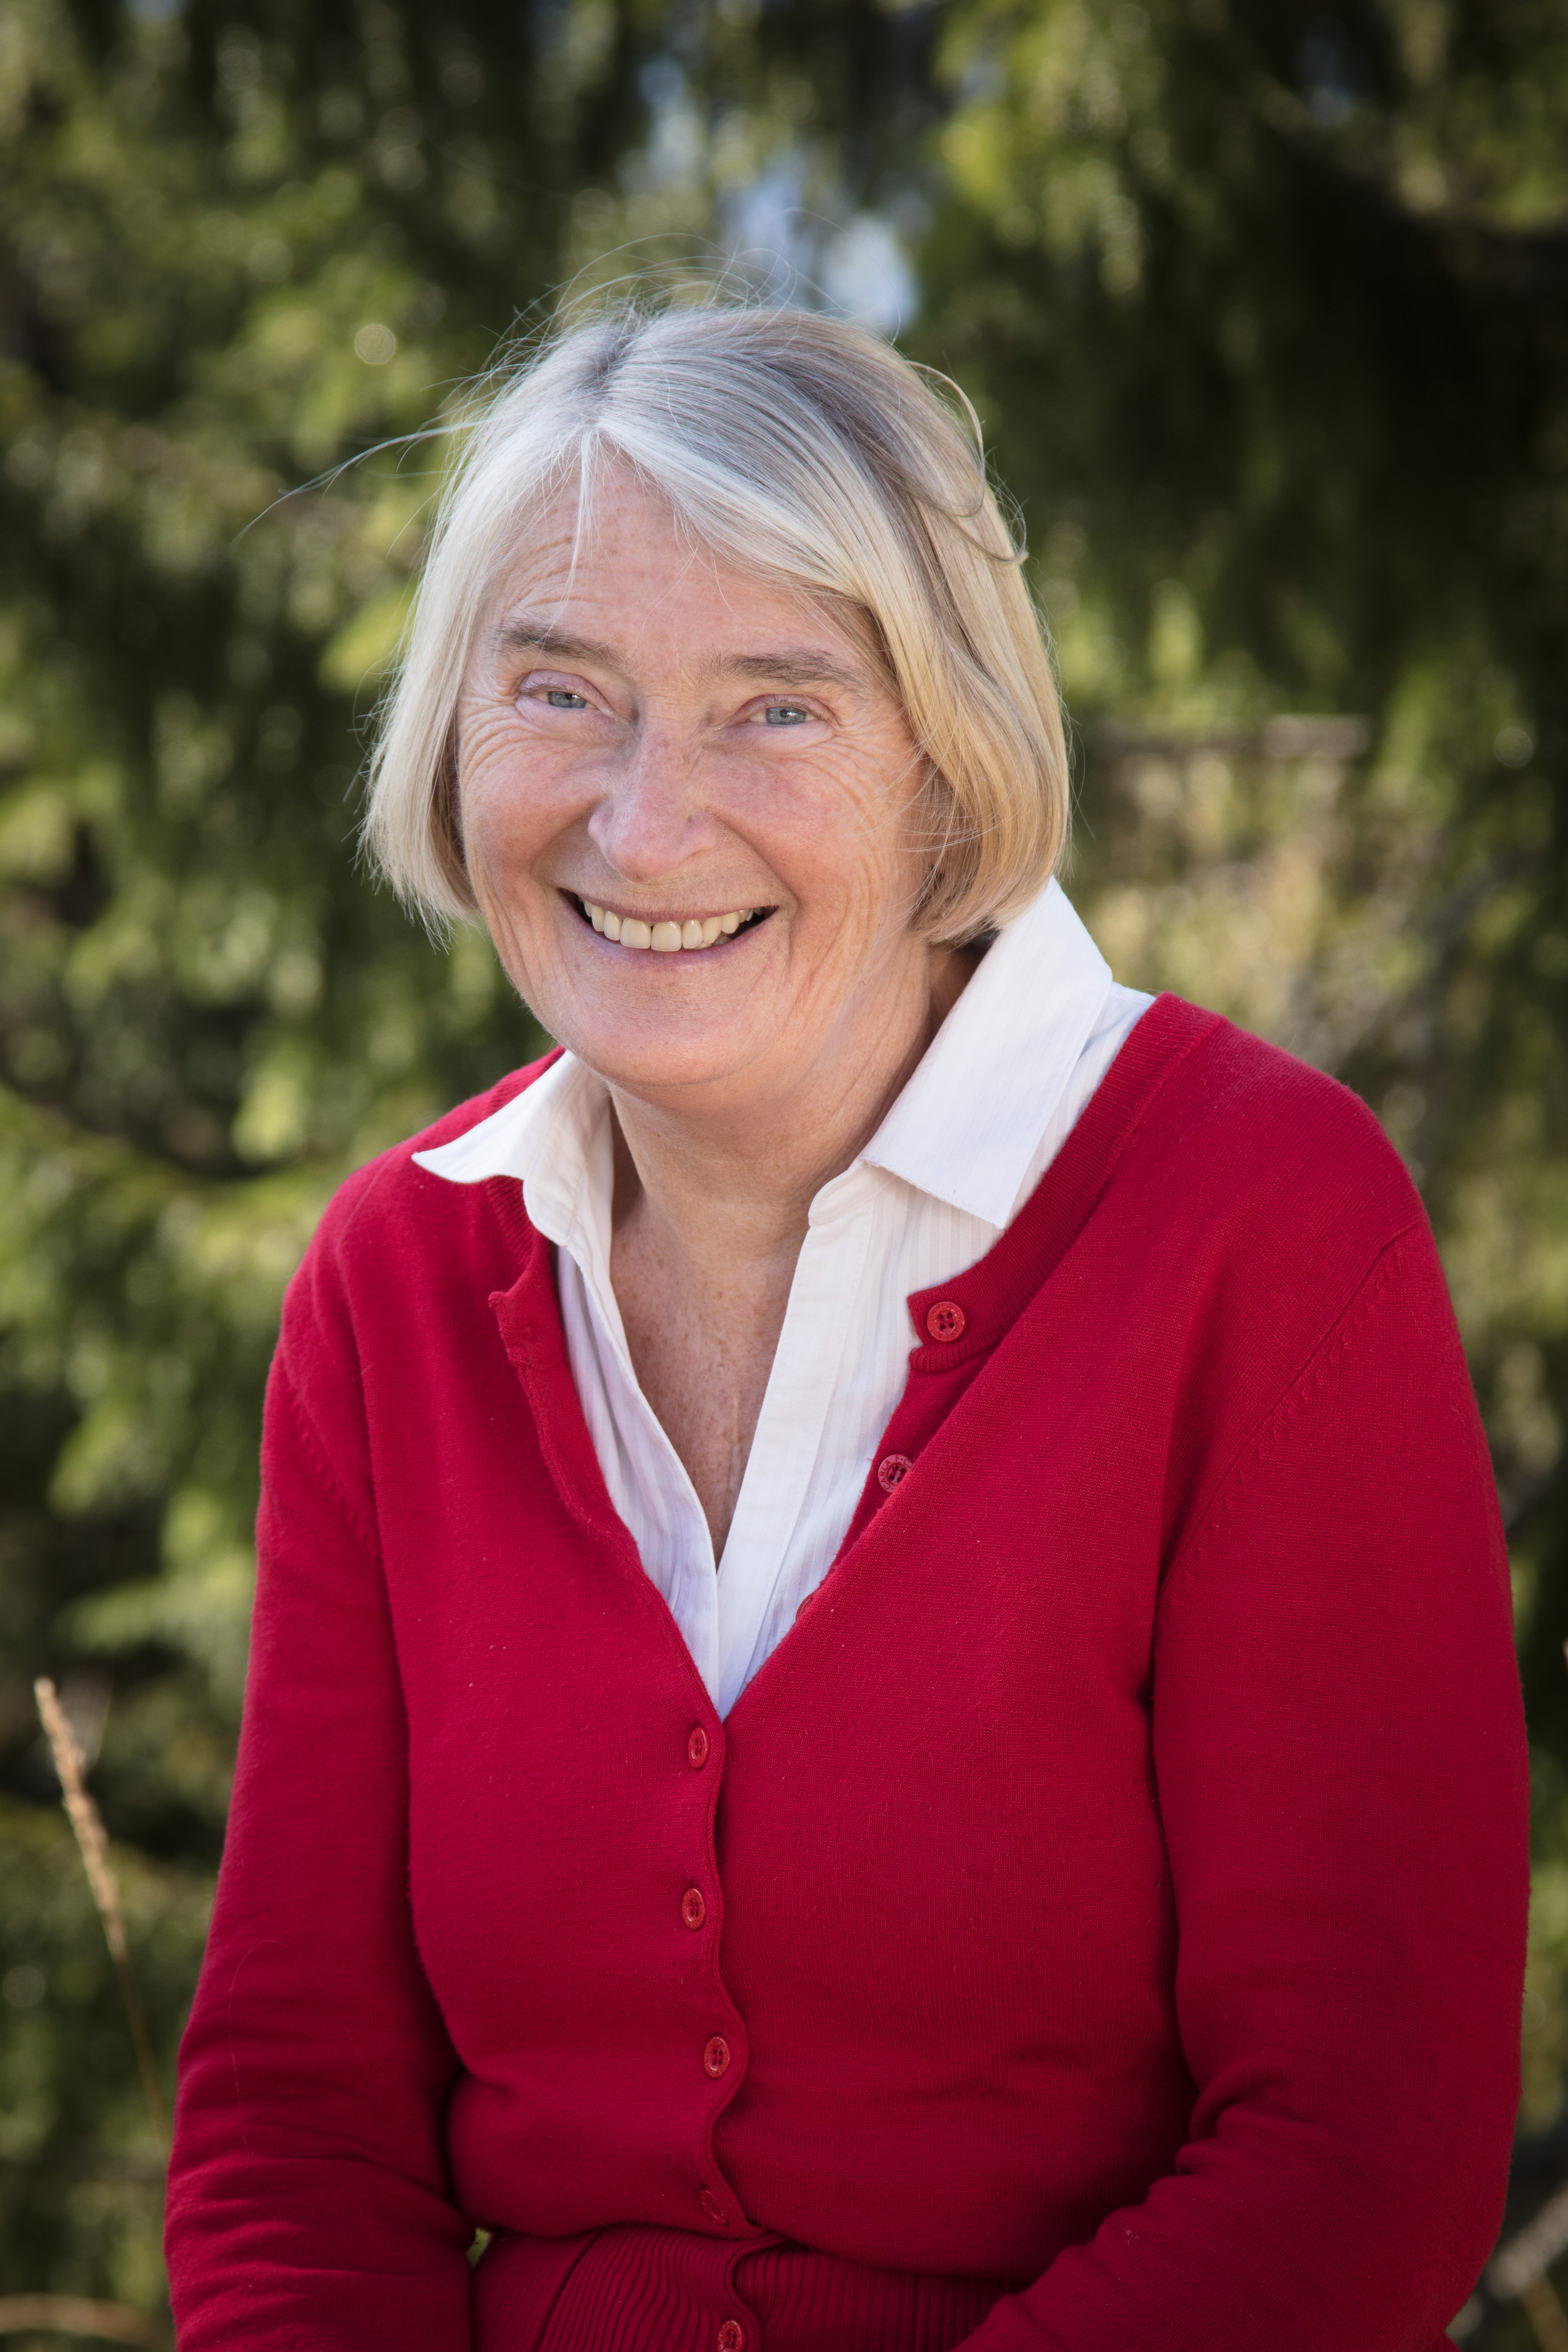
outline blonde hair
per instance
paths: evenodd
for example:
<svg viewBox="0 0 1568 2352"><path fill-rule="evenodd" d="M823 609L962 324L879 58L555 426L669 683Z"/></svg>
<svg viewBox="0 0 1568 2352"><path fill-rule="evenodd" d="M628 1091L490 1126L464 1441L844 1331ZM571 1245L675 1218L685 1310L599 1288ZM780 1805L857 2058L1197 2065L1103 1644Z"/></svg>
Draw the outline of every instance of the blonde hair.
<svg viewBox="0 0 1568 2352"><path fill-rule="evenodd" d="M988 484L976 420L970 438L927 375L868 331L818 313L717 303L650 311L629 305L557 332L529 362L490 382L443 493L416 604L372 760L363 842L400 896L436 927L475 911L458 831L454 718L476 625L531 528L574 479L586 507L598 469L619 459L666 499L686 528L727 562L778 585L847 605L865 616L929 768L932 864L913 919L930 940L958 945L998 926L1038 893L1066 850L1069 789L1062 717L1042 629L1023 579L1023 552Z"/></svg>

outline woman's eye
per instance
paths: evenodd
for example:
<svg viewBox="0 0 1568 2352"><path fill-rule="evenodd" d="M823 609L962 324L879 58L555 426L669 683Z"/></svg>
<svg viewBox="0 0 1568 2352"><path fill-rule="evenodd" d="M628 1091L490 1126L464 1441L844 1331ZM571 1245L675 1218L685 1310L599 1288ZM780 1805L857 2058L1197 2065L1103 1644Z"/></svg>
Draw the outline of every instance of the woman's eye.
<svg viewBox="0 0 1568 2352"><path fill-rule="evenodd" d="M549 707L566 709L580 709L588 708L586 698L565 689L548 689L544 698Z"/></svg>
<svg viewBox="0 0 1568 2352"><path fill-rule="evenodd" d="M784 703L776 703L766 707L763 714L765 725L773 726L794 726L808 722L812 714L802 706Z"/></svg>

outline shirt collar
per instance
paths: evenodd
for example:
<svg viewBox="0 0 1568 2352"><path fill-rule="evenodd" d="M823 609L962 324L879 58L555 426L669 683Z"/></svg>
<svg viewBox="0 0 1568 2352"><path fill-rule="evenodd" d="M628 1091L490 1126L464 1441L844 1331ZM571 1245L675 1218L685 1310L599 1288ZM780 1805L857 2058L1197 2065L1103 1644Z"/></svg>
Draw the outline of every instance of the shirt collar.
<svg viewBox="0 0 1568 2352"><path fill-rule="evenodd" d="M998 934L860 1159L1001 1229L1005 1225L1044 1132L1103 1009L1111 986L1110 970L1055 880ZM534 1084L453 1142L413 1155L419 1165L449 1181L472 1184L505 1175L522 1181L529 1218L547 1238L578 1252L592 1234L592 1255L607 1247L599 1176L606 1152L608 1095L603 1082L568 1051Z"/></svg>
<svg viewBox="0 0 1568 2352"><path fill-rule="evenodd" d="M608 1091L597 1076L568 1051L502 1108L446 1145L413 1154L416 1163L447 1181L469 1185L508 1176L521 1181L529 1220L547 1239L571 1249L579 1261L608 1252L607 1196L611 1189Z"/></svg>
<svg viewBox="0 0 1568 2352"><path fill-rule="evenodd" d="M1005 1229L1042 1138L1104 1009L1112 983L1110 970L1056 880L999 932L861 1158L999 1229Z"/></svg>

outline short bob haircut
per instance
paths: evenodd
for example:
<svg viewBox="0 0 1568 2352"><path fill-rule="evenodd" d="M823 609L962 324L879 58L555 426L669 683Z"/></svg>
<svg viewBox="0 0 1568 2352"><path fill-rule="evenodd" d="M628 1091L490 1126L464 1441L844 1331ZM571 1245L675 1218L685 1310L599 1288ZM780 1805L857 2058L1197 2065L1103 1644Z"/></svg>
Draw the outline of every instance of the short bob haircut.
<svg viewBox="0 0 1568 2352"><path fill-rule="evenodd" d="M868 628L927 762L931 866L911 919L931 942L961 944L991 930L1033 898L1066 849L1069 790L1062 718L1042 629L1023 577L1023 554L987 483L983 451L922 373L867 331L802 310L710 303L654 310L626 305L554 333L526 362L489 380L442 497L421 587L372 763L363 837L374 864L437 930L476 908L463 860L456 764L456 712L476 625L551 503L575 484L581 529L605 467L624 463L665 498L692 537L731 565L835 607Z"/></svg>

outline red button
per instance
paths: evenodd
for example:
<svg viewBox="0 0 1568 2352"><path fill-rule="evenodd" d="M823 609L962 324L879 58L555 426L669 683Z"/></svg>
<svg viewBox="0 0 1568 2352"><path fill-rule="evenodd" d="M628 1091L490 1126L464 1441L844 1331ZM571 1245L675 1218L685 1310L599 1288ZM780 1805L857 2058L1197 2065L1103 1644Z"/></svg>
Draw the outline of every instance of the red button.
<svg viewBox="0 0 1568 2352"><path fill-rule="evenodd" d="M746 2338L745 2331L739 2322L731 2319L725 2322L719 2329L716 2340L717 2352L744 2352Z"/></svg>
<svg viewBox="0 0 1568 2352"><path fill-rule="evenodd" d="M910 1457L896 1454L886 1456L878 1464L877 1475L879 1484L885 1493L890 1493L913 1466Z"/></svg>
<svg viewBox="0 0 1568 2352"><path fill-rule="evenodd" d="M816 1588L802 1599L795 1613L795 1622L798 1622L816 1597L817 1591L820 1588Z"/></svg>
<svg viewBox="0 0 1568 2352"><path fill-rule="evenodd" d="M730 2217L725 2207L715 2194L705 2187L700 2191L700 2201L703 2210L710 2220L721 2226L728 2226Z"/></svg>
<svg viewBox="0 0 1568 2352"><path fill-rule="evenodd" d="M726 2072L731 2063L731 2053L728 2042L722 2036L715 2035L705 2045L702 2055L702 2061L706 2073L711 2077L717 2079Z"/></svg>
<svg viewBox="0 0 1568 2352"><path fill-rule="evenodd" d="M961 1306L951 1300L938 1301L927 1311L926 1327L931 1339L941 1343L948 1343L960 1338L966 1328L967 1317Z"/></svg>
<svg viewBox="0 0 1568 2352"><path fill-rule="evenodd" d="M700 1769L705 1765L710 1750L709 1738L704 1728L700 1725L691 1727L687 1745L688 1761L693 1769Z"/></svg>
<svg viewBox="0 0 1568 2352"><path fill-rule="evenodd" d="M685 1926L695 1931L703 1926L706 1916L705 1900L700 1888L693 1885L686 1892L681 1902L681 1916Z"/></svg>

